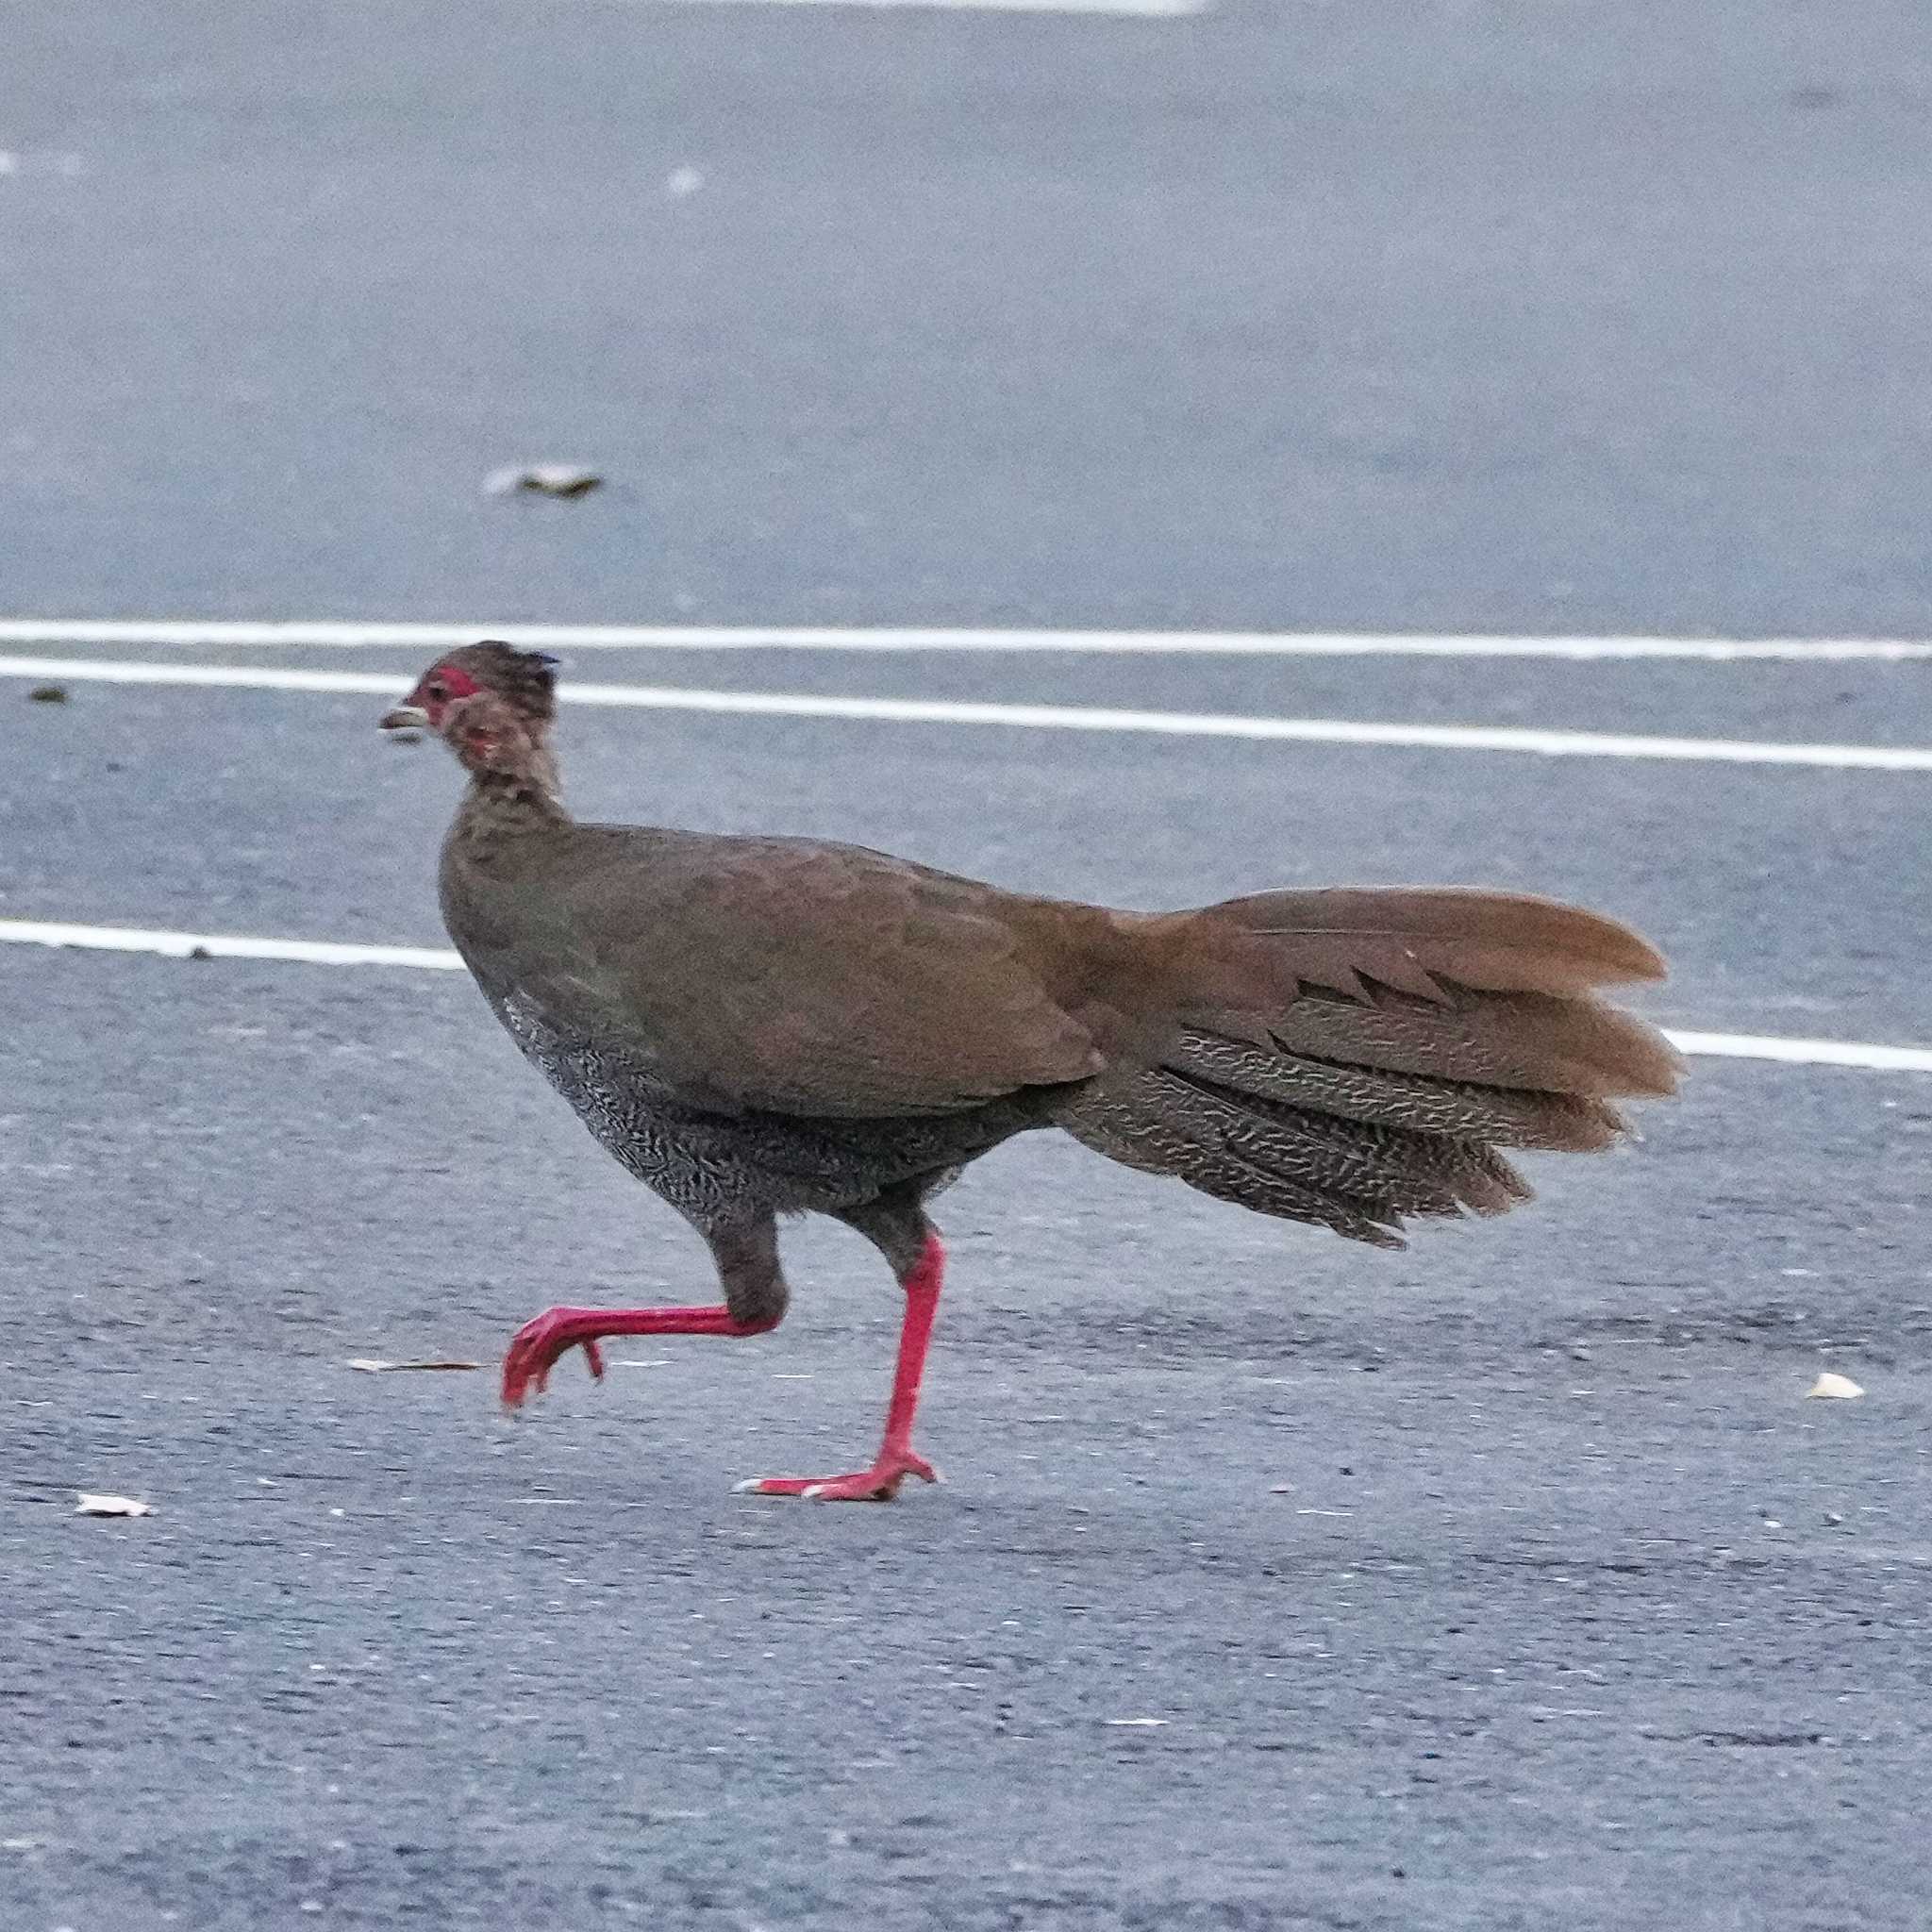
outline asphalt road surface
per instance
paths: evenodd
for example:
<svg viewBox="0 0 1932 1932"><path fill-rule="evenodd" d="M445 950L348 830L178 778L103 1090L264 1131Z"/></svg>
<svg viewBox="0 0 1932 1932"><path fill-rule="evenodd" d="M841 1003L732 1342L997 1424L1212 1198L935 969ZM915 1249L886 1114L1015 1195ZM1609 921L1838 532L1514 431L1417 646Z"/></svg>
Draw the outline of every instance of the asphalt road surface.
<svg viewBox="0 0 1932 1932"><path fill-rule="evenodd" d="M874 1441L897 1308L876 1259L836 1228L790 1235L794 1314L759 1342L625 1344L601 1388L566 1363L536 1414L499 1418L488 1369L514 1324L549 1302L696 1297L702 1255L525 1072L460 974L5 947L0 966L0 1926L7 1932L282 1932L291 1926L1164 1932L1922 1928L1932 1914L1932 1079L1711 1058L1615 1158L1534 1163L1541 1200L1507 1222L1430 1230L1394 1257L1259 1221L1032 1136L989 1158L941 1204L954 1256L922 1438L950 1480L875 1509L735 1497L742 1474L847 1463ZM1240 6L1178 21L594 4L136 8L0 8L0 614L1062 624L1927 635L1928 30L1915 7ZM584 814L850 837L1023 886L1151 907L1287 881L1487 880L1599 904L1656 936L1676 972L1642 1007L1674 1026L1926 1045L1924 774L576 709L564 717L570 791ZM447 758L378 740L374 697L76 684L59 706L0 674L0 918L435 944L433 847L458 791ZM1925 665L734 657L631 652L575 668L598 679L1908 745L1932 743ZM612 482L574 505L486 499L487 469L553 456L593 462ZM474 1359L477 1374L361 1375L357 1357ZM77 1490L144 1498L142 1521L75 1517ZM1864 1385L1860 1402L1804 1400L1824 1368Z"/></svg>

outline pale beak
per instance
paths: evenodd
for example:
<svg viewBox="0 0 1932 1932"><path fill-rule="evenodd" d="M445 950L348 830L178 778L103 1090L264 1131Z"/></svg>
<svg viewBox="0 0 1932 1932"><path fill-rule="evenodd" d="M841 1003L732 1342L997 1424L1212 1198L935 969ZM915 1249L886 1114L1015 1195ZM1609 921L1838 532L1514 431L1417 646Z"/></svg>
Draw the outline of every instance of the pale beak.
<svg viewBox="0 0 1932 1932"><path fill-rule="evenodd" d="M427 712L419 707L405 704L394 707L384 714L379 721L379 728L385 731L399 731L421 732L428 729L430 721Z"/></svg>

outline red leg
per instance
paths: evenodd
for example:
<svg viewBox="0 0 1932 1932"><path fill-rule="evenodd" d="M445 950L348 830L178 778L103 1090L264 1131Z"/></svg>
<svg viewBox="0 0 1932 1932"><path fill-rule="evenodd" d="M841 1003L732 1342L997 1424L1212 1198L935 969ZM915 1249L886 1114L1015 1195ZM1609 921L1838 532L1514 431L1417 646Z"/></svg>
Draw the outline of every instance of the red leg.
<svg viewBox="0 0 1932 1932"><path fill-rule="evenodd" d="M598 1341L607 1337L673 1334L741 1338L764 1333L776 1324L775 1320L740 1323L724 1306L607 1310L557 1307L541 1313L519 1329L509 1344L503 1366L502 1399L507 1408L517 1408L532 1392L542 1393L555 1362L573 1346L583 1346L593 1376L601 1377L605 1371Z"/></svg>
<svg viewBox="0 0 1932 1932"><path fill-rule="evenodd" d="M909 1474L930 1483L940 1479L936 1470L911 1448L911 1434L943 1273L943 1250L937 1237L929 1235L918 1262L903 1282L906 1303L893 1385L880 1450L872 1466L864 1471L828 1477L756 1477L736 1486L741 1491L774 1496L798 1496L820 1501L892 1500L902 1480Z"/></svg>

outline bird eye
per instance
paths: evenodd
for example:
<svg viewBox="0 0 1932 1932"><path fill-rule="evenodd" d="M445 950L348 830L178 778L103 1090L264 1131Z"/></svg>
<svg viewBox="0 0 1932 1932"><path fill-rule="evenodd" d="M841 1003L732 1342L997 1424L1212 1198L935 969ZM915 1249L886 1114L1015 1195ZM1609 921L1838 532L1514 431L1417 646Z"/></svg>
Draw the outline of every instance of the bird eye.
<svg viewBox="0 0 1932 1932"><path fill-rule="evenodd" d="M433 702L440 703L446 701L449 696L448 686L440 678L427 681L424 688L425 695Z"/></svg>

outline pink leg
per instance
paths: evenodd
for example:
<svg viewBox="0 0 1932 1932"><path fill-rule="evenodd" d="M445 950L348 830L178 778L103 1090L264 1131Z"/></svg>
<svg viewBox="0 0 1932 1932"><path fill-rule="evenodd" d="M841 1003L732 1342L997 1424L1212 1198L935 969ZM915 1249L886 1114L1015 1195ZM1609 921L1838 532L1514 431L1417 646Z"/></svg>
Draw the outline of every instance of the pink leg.
<svg viewBox="0 0 1932 1932"><path fill-rule="evenodd" d="M542 1393L555 1362L573 1346L583 1346L593 1376L601 1378L605 1371L598 1341L608 1337L673 1334L742 1338L767 1332L776 1321L739 1323L724 1306L604 1310L555 1306L520 1327L509 1344L503 1366L502 1399L507 1408L516 1408L533 1392Z"/></svg>
<svg viewBox="0 0 1932 1932"><path fill-rule="evenodd" d="M938 1472L911 1448L911 1434L943 1273L943 1250L937 1237L928 1236L919 1261L904 1282L906 1304L894 1379L880 1451L869 1469L849 1474L823 1477L756 1477L737 1485L740 1491L774 1496L796 1496L824 1501L857 1500L891 1501L902 1480L910 1474L927 1482L939 1481Z"/></svg>

